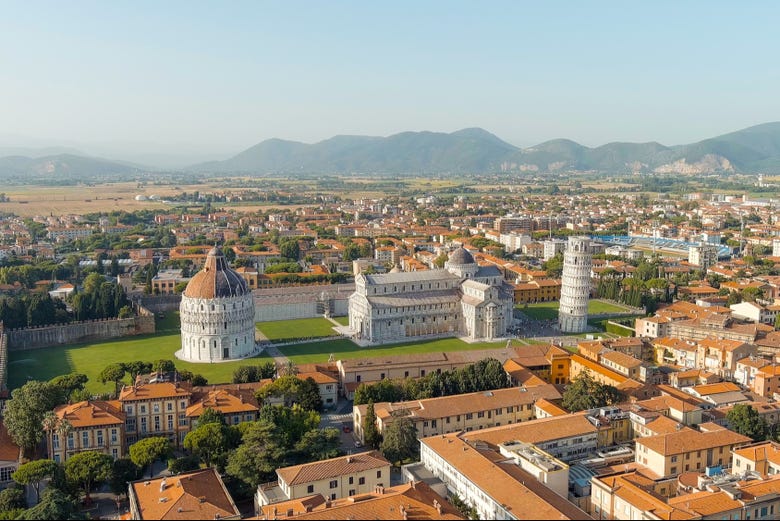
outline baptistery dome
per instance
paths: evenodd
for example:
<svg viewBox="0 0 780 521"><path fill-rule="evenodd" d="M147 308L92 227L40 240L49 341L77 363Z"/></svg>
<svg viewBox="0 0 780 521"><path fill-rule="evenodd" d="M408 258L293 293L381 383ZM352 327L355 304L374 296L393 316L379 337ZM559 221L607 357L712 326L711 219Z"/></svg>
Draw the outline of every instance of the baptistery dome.
<svg viewBox="0 0 780 521"><path fill-rule="evenodd" d="M183 293L180 308L182 349L175 354L178 358L193 362L216 362L242 358L256 354L255 331L255 313L253 296L244 279L236 272L229 267L222 251L215 247L208 254L203 267L190 281Z"/></svg>
<svg viewBox="0 0 780 521"><path fill-rule="evenodd" d="M236 272L228 267L227 261L222 251L215 246L208 254L203 269L196 274L189 282L183 294L185 297L204 299L233 297L247 294L250 291L244 279Z"/></svg>

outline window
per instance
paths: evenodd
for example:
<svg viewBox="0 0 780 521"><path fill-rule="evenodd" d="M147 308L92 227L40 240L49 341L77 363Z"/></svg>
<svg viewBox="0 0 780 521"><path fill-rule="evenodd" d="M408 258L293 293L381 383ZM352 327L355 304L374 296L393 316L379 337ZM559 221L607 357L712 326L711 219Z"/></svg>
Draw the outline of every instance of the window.
<svg viewBox="0 0 780 521"><path fill-rule="evenodd" d="M354 485L354 476L350 476L348 482L348 484L352 485L353 483Z"/></svg>
<svg viewBox="0 0 780 521"><path fill-rule="evenodd" d="M307 488L307 493L311 494L312 493L314 492L314 485L308 485Z"/></svg>
<svg viewBox="0 0 780 521"><path fill-rule="evenodd" d="M153 404L153 412L155 413L159 413L160 411L160 406L158 403L154 403L156 404Z"/></svg>
<svg viewBox="0 0 780 521"><path fill-rule="evenodd" d="M142 433L146 433L147 431L147 419L146 417L142 417L141 420L141 431Z"/></svg>
<svg viewBox="0 0 780 521"><path fill-rule="evenodd" d="M139 407L140 413L141 414L145 414L147 412L146 409L146 405L142 405Z"/></svg>
<svg viewBox="0 0 780 521"><path fill-rule="evenodd" d="M172 402L168 402L166 405L166 410L170 412L171 411L173 410L173 404Z"/></svg>
<svg viewBox="0 0 780 521"><path fill-rule="evenodd" d="M334 489L338 487L338 481L336 480L332 480L331 482L330 480L329 487L330 489Z"/></svg>
<svg viewBox="0 0 780 521"><path fill-rule="evenodd" d="M158 416L154 416L154 430L156 431L160 431L160 417Z"/></svg>
<svg viewBox="0 0 780 521"><path fill-rule="evenodd" d="M88 448L90 445L89 432L83 430L82 435L82 448Z"/></svg>
<svg viewBox="0 0 780 521"><path fill-rule="evenodd" d="M116 444L118 440L117 431L118 433L117 429L113 428L111 430L111 442L112 444Z"/></svg>
<svg viewBox="0 0 780 521"><path fill-rule="evenodd" d="M104 434L103 430L98 430L97 433L96 437L96 441L98 446L102 446L104 443Z"/></svg>
<svg viewBox="0 0 780 521"><path fill-rule="evenodd" d="M365 477L360 477L358 483L360 485L364 485L365 483Z"/></svg>
<svg viewBox="0 0 780 521"><path fill-rule="evenodd" d="M376 473L376 477L379 478L383 477L382 476L382 471L380 470L379 469Z"/></svg>
<svg viewBox="0 0 780 521"><path fill-rule="evenodd" d="M173 415L168 415L167 418L167 430L171 431L175 428L174 427Z"/></svg>
<svg viewBox="0 0 780 521"><path fill-rule="evenodd" d="M186 413L180 413L179 416L179 426L186 426L187 424L187 420L185 414Z"/></svg>
<svg viewBox="0 0 780 521"><path fill-rule="evenodd" d="M53 434L52 437L52 447L55 451L60 449L60 444L59 435L57 434Z"/></svg>
<svg viewBox="0 0 780 521"><path fill-rule="evenodd" d="M356 492L355 489L351 489L348 491L348 495L350 496L354 496Z"/></svg>

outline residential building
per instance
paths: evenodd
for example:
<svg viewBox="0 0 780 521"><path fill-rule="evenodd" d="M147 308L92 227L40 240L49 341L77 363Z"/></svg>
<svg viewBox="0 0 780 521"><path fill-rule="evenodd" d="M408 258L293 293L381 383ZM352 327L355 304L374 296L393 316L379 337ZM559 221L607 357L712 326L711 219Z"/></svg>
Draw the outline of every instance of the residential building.
<svg viewBox="0 0 780 521"><path fill-rule="evenodd" d="M755 378L752 390L763 397L773 397L775 393L780 392L780 365L772 364L760 368L755 374Z"/></svg>
<svg viewBox="0 0 780 521"><path fill-rule="evenodd" d="M136 520L227 519L240 519L241 515L215 468L208 468L200 470L156 479L134 481L129 484L128 497L130 508L130 519Z"/></svg>
<svg viewBox="0 0 780 521"><path fill-rule="evenodd" d="M54 409L54 414L58 421L69 426L68 430L53 429L46 433L47 440L48 458L62 464L70 457L82 451L97 451L111 456L115 459L125 457L125 424L126 416L122 409L121 404L117 401L83 401L73 404L60 405Z"/></svg>
<svg viewBox="0 0 780 521"><path fill-rule="evenodd" d="M390 484L390 463L377 451L366 452L277 469L278 481L258 486L255 498L256 511L263 506L283 501L305 498L318 493L328 500L333 500L365 494Z"/></svg>
<svg viewBox="0 0 780 521"><path fill-rule="evenodd" d="M419 437L424 437L461 431L468 432L485 428L516 423L535 419L534 403L539 399L556 400L562 398L555 386L550 384L544 384L533 387L512 387L503 389L394 403L382 402L374 404L377 421L377 429L381 433L399 416L412 419ZM368 405L355 405L353 409L353 429L363 442L363 423Z"/></svg>
<svg viewBox="0 0 780 521"><path fill-rule="evenodd" d="M279 520L302 519L330 520L361 519L392 520L402 519L411 520L454 520L465 519L459 511L423 481L411 481L404 484L391 487L378 487L373 491L341 499L333 500L327 499L320 494L311 495L300 499L294 499L264 506L256 512L257 518Z"/></svg>
<svg viewBox="0 0 780 521"><path fill-rule="evenodd" d="M707 467L719 466L729 467L731 450L737 446L750 442L750 438L736 433L713 423L704 423L699 426L700 430L684 429L673 433L637 438L636 443L636 462L645 466L660 477L670 478L687 471L702 471Z"/></svg>
<svg viewBox="0 0 780 521"><path fill-rule="evenodd" d="M0 422L0 489L12 483L11 474L17 470L20 464L21 449L12 439L3 423Z"/></svg>
<svg viewBox="0 0 780 521"><path fill-rule="evenodd" d="M118 400L122 406L122 410L125 414L126 440L127 444L131 444L144 437L151 436L167 436L175 446L181 446L185 435L189 432L189 423L186 415L192 396L192 392L188 385L176 382L159 382L159 383L124 386L120 392Z"/></svg>

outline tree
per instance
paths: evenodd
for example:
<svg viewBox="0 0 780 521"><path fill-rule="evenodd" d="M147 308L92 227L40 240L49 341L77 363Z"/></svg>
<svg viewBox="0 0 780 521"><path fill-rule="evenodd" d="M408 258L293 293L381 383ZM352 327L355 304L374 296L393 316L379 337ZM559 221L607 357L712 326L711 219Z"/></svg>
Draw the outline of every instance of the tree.
<svg viewBox="0 0 780 521"><path fill-rule="evenodd" d="M406 460L415 457L419 449L419 443L417 437L417 430L412 420L407 416L395 416L392 422L389 423L384 430L381 450L386 459L392 462L398 462L399 466Z"/></svg>
<svg viewBox="0 0 780 521"><path fill-rule="evenodd" d="M559 278L562 276L563 266L563 253L559 253L542 264L542 268L546 271L547 276L551 278Z"/></svg>
<svg viewBox="0 0 780 521"><path fill-rule="evenodd" d="M199 469L200 467L200 460L197 456L191 455L169 460L168 465L168 470L174 475Z"/></svg>
<svg viewBox="0 0 780 521"><path fill-rule="evenodd" d="M17 483L21 485L28 485L32 486L36 494L36 503L40 501L40 484L44 479L49 478L54 474L57 469L57 463L52 460L46 459L41 459L28 462L20 466L16 471L11 474L11 478Z"/></svg>
<svg viewBox="0 0 780 521"><path fill-rule="evenodd" d="M746 287L742 292L743 299L748 302L755 302L756 300L760 300L764 298L764 292L761 288L753 287Z"/></svg>
<svg viewBox="0 0 780 521"><path fill-rule="evenodd" d="M741 303L743 299L743 297L741 293L737 291L731 291L728 296L727 299L727 306L730 306L736 304Z"/></svg>
<svg viewBox="0 0 780 521"><path fill-rule="evenodd" d="M340 430L333 428L327 428L323 429L314 429L306 432L300 440L295 444L295 450L307 456L312 460L322 460L336 457L341 454L340 447L341 443L340 438Z"/></svg>
<svg viewBox="0 0 780 521"><path fill-rule="evenodd" d="M206 386L208 383L207 379L202 375L200 374L194 374L192 378L191 382L193 386Z"/></svg>
<svg viewBox="0 0 780 521"><path fill-rule="evenodd" d="M86 515L81 513L75 501L69 496L57 488L53 487L47 487L44 491L40 502L33 507L24 511L17 519L28 520L78 520L87 519Z"/></svg>
<svg viewBox="0 0 780 521"><path fill-rule="evenodd" d="M90 491L93 484L108 480L111 476L113 460L109 455L93 451L86 451L75 454L65 461L65 472L67 480L75 484L78 483L82 488L85 493L85 503L91 504Z"/></svg>
<svg viewBox="0 0 780 521"><path fill-rule="evenodd" d="M296 261L299 259L300 253L300 248L297 239L291 239L293 238L280 241L279 248L281 256Z"/></svg>
<svg viewBox="0 0 780 521"><path fill-rule="evenodd" d="M120 383L125 376L126 372L125 364L119 363L112 363L105 367L98 376L98 381L104 384L108 382L114 382L115 386L115 394L118 395L119 391Z"/></svg>
<svg viewBox="0 0 780 521"><path fill-rule="evenodd" d="M24 490L22 487L14 486L10 486L0 492L0 512L6 512L14 510L26 509L27 507Z"/></svg>
<svg viewBox="0 0 780 521"><path fill-rule="evenodd" d="M765 419L761 417L756 409L749 405L743 404L736 404L727 414L727 419L730 427L738 433L749 437L756 441L762 441L766 439L769 433L768 425Z"/></svg>
<svg viewBox="0 0 780 521"><path fill-rule="evenodd" d="M48 383L36 381L31 381L12 391L11 400L7 402L4 414L4 423L13 441L26 452L30 452L43 440L43 431L41 427L45 414L53 409L57 404L59 393Z"/></svg>
<svg viewBox="0 0 780 521"><path fill-rule="evenodd" d="M83 390L88 378L86 375L79 373L70 373L70 374L58 376L50 380L49 383L60 395L60 399L61 403L66 403L73 393L78 390Z"/></svg>
<svg viewBox="0 0 780 521"><path fill-rule="evenodd" d="M313 379L309 378L302 380L295 376L291 375L286 375L277 379L272 383L265 386L256 392L256 396L259 402L271 397L283 398L283 402L286 407L292 407L295 403L307 410L319 410L322 406L322 402L317 384Z"/></svg>
<svg viewBox="0 0 780 521"><path fill-rule="evenodd" d="M364 443L369 447L373 449L378 449L381 443L381 436L376 425L377 418L373 401L369 401L367 408L366 414L363 420L363 435Z"/></svg>
<svg viewBox="0 0 780 521"><path fill-rule="evenodd" d="M142 469L131 460L127 458L121 458L113 461L109 484L111 491L116 495L127 495L128 491L128 483L142 478Z"/></svg>
<svg viewBox="0 0 780 521"><path fill-rule="evenodd" d="M303 409L300 405L295 404L291 407L285 407L278 405L267 405L261 408L259 415L260 419L274 425L276 432L276 436L280 443L285 447L292 447L297 441L301 439L306 432L318 428L321 418L317 412Z"/></svg>
<svg viewBox="0 0 780 521"><path fill-rule="evenodd" d="M227 426L220 422L212 422L203 424L199 422L198 427L188 433L184 439L184 447L199 457L207 467L215 464L219 467L224 467L227 455L231 449L235 448L238 441L233 435L234 431Z"/></svg>
<svg viewBox="0 0 780 521"><path fill-rule="evenodd" d="M125 370L130 376L132 383L134 383L136 379L139 375L151 373L152 369L152 364L148 362L140 361L134 361L122 364Z"/></svg>
<svg viewBox="0 0 780 521"><path fill-rule="evenodd" d="M152 372L158 372L165 373L172 372L176 370L174 362L172 360L164 359L160 359L153 362L152 367Z"/></svg>
<svg viewBox="0 0 780 521"><path fill-rule="evenodd" d="M443 268L445 264L448 259L448 255L445 253L443 253L437 257L434 261L434 266L438 268Z"/></svg>
<svg viewBox="0 0 780 521"><path fill-rule="evenodd" d="M254 490L261 483L268 481L273 478L276 469L283 466L285 453L285 449L279 442L275 426L267 421L259 421L251 424L243 436L241 445L230 454L226 470L228 474L244 482Z"/></svg>
<svg viewBox="0 0 780 521"><path fill-rule="evenodd" d="M211 408L206 408L201 415L197 420L197 425L204 425L210 423L216 423L220 424L225 425L225 421L224 416L220 413Z"/></svg>
<svg viewBox="0 0 780 521"><path fill-rule="evenodd" d="M562 407L569 411L573 412L601 407L618 403L624 398L621 392L613 386L600 383L594 380L589 371L585 370L575 377L567 387L563 394Z"/></svg>
<svg viewBox="0 0 780 521"><path fill-rule="evenodd" d="M137 465L142 468L150 467L150 477L151 475L151 466L155 460L161 459L170 455L171 451L170 441L164 437L149 437L138 441L129 447L130 459Z"/></svg>

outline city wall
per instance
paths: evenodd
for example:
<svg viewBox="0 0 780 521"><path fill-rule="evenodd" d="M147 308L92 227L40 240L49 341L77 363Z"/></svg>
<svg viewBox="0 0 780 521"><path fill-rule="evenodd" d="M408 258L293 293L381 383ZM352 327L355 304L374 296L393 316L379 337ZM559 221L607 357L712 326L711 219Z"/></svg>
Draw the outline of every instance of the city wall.
<svg viewBox="0 0 780 521"><path fill-rule="evenodd" d="M140 305L137 310L138 316L122 319L107 319L38 327L6 330L5 334L7 338L9 351L35 349L66 344L104 340L121 337L155 333L154 313Z"/></svg>

